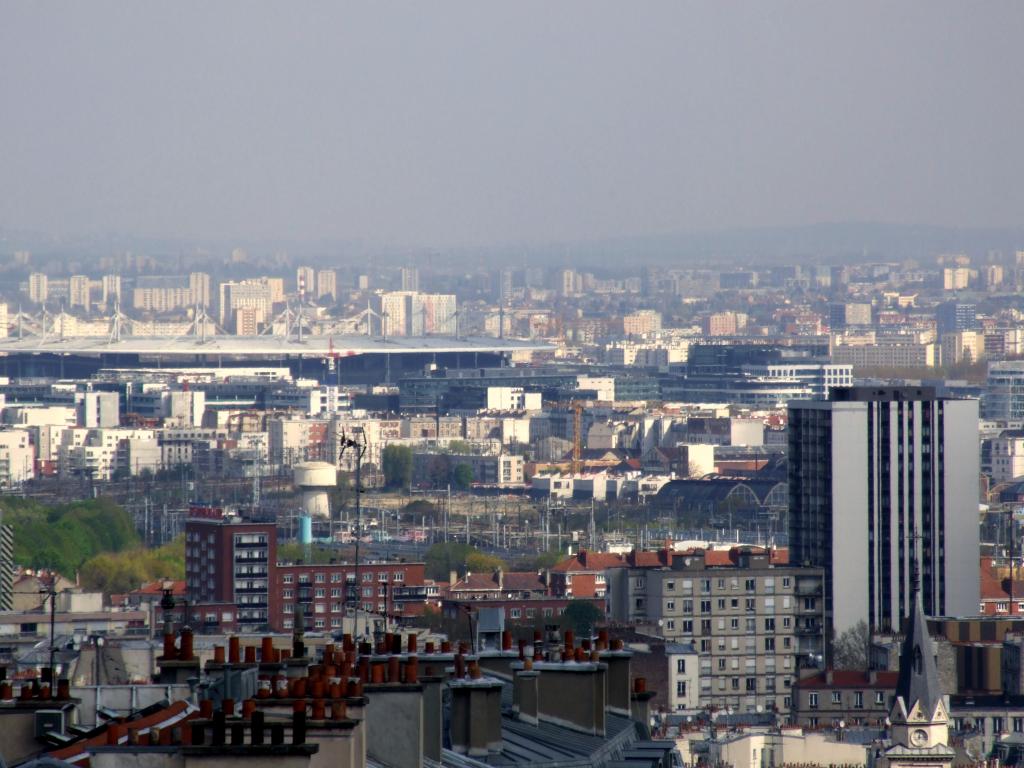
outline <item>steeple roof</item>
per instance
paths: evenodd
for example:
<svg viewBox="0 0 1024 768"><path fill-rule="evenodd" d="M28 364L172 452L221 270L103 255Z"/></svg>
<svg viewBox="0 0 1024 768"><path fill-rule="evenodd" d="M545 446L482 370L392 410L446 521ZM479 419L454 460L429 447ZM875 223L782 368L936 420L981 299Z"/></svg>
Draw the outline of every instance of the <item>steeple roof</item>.
<svg viewBox="0 0 1024 768"><path fill-rule="evenodd" d="M943 697L939 682L934 656L933 643L929 634L920 593L916 593L914 610L901 652L896 692L896 696L902 699L908 714L918 703L925 716L930 717L935 713L936 707Z"/></svg>

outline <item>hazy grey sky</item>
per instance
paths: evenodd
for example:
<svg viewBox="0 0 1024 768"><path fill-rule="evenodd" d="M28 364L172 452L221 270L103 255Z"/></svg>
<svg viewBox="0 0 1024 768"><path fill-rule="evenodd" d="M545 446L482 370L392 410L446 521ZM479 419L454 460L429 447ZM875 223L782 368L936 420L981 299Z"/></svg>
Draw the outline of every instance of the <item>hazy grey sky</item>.
<svg viewBox="0 0 1024 768"><path fill-rule="evenodd" d="M1021 225L1024 208L1024 2L596 2L279 2L46 2L6 0L0 6L0 226L66 232L299 238L359 238L370 242L435 246L593 238L731 227L864 220L961 225Z"/></svg>

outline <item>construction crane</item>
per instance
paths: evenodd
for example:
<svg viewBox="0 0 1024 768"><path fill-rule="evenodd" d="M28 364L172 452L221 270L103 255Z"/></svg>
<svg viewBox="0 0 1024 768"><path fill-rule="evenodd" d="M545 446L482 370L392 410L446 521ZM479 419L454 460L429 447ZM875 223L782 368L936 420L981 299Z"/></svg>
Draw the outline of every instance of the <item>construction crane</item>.
<svg viewBox="0 0 1024 768"><path fill-rule="evenodd" d="M557 401L550 404L555 408L564 408L573 412L573 436L572 459L570 465L571 474L576 475L580 474L583 468L582 453L582 416L585 404L580 400L571 400L569 401Z"/></svg>

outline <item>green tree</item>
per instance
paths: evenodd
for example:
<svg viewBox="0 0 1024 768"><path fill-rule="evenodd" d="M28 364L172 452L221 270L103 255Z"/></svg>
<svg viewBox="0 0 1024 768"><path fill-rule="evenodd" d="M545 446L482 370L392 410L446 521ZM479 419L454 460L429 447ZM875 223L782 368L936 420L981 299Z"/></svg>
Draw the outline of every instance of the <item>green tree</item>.
<svg viewBox="0 0 1024 768"><path fill-rule="evenodd" d="M474 480L474 476L471 465L461 463L456 465L452 471L452 485L459 490L468 490L471 486Z"/></svg>
<svg viewBox="0 0 1024 768"><path fill-rule="evenodd" d="M507 563L497 556L482 552L475 549L467 555L465 563L467 568L470 572L485 573L489 573L498 570L507 571L508 567Z"/></svg>
<svg viewBox="0 0 1024 768"><path fill-rule="evenodd" d="M336 477L336 486L331 492L329 498L330 509L332 514L337 518L340 514L341 510L345 509L351 502L353 497L353 490L351 478L348 472L338 469Z"/></svg>
<svg viewBox="0 0 1024 768"><path fill-rule="evenodd" d="M129 514L109 498L102 497L56 506L46 506L30 499L0 499L0 516L5 524L12 526L14 535L14 558L16 563L33 568L52 568L67 576L71 576L89 559L101 553L122 551L140 545Z"/></svg>
<svg viewBox="0 0 1024 768"><path fill-rule="evenodd" d="M427 468L427 475L430 486L437 489L445 488L451 482L451 465L450 458L444 454L437 454L430 457Z"/></svg>
<svg viewBox="0 0 1024 768"><path fill-rule="evenodd" d="M409 446L397 445L389 445L382 451L382 469L385 479L385 486L390 489L401 489L408 488L412 477L412 467L413 461L412 450Z"/></svg>
<svg viewBox="0 0 1024 768"><path fill-rule="evenodd" d="M468 455L475 452L468 441L456 439L449 442L447 448L448 453L456 455Z"/></svg>
<svg viewBox="0 0 1024 768"><path fill-rule="evenodd" d="M571 600L563 613L563 623L568 623L578 636L587 637L593 633L594 626L604 618L604 614L593 602L583 599Z"/></svg>
<svg viewBox="0 0 1024 768"><path fill-rule="evenodd" d="M135 548L114 553L102 553L91 558L82 565L80 574L83 586L107 594L127 592L137 588L147 582L164 579L179 580L184 578L185 564L184 537L179 537L175 541L155 549Z"/></svg>
<svg viewBox="0 0 1024 768"><path fill-rule="evenodd" d="M331 558L337 558L339 554L337 550L320 544L313 544L307 549L303 544L293 541L278 544L277 552L278 560L285 562L296 562L300 560L312 564L324 564L329 562Z"/></svg>
<svg viewBox="0 0 1024 768"><path fill-rule="evenodd" d="M559 562L563 557L562 553L555 549L553 549L538 554L531 562L531 570L539 570L551 568Z"/></svg>
<svg viewBox="0 0 1024 768"><path fill-rule="evenodd" d="M834 638L832 650L832 661L831 666L836 669L865 671L869 668L870 634L867 623L863 619Z"/></svg>
<svg viewBox="0 0 1024 768"><path fill-rule="evenodd" d="M438 506L424 499L416 499L403 506L401 510L402 515L412 517L414 521L418 521L422 518L433 520L437 518L439 514Z"/></svg>
<svg viewBox="0 0 1024 768"><path fill-rule="evenodd" d="M497 569L507 570L507 564L499 558L480 551L473 547L464 543L452 542L434 544L428 550L425 557L426 574L428 578L443 581L448 580L451 571L466 567L472 572L491 572Z"/></svg>

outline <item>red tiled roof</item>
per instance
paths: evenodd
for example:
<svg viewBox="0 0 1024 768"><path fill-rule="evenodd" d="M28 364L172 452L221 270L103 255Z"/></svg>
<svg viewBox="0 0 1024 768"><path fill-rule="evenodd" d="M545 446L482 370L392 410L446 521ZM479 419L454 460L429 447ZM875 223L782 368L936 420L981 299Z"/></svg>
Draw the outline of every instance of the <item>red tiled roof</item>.
<svg viewBox="0 0 1024 768"><path fill-rule="evenodd" d="M827 672L822 672L796 681L793 685L804 689L811 688L878 688L895 689L898 677L898 672L892 671L880 671L875 673L876 678L874 683L870 682L869 673L857 670L831 670L832 682L827 682Z"/></svg>
<svg viewBox="0 0 1024 768"><path fill-rule="evenodd" d="M1011 586L1009 577L1001 577L995 567L993 557L982 557L980 561L980 596L982 600L1009 600ZM1024 580L1013 580L1013 595L1018 596L1024 596Z"/></svg>
<svg viewBox="0 0 1024 768"><path fill-rule="evenodd" d="M145 731L154 727L164 727L197 716L196 712L188 712L189 704L184 701L177 701L165 708L145 717L125 723L127 730L121 738L121 742L127 742L127 732L134 731ZM103 746L107 744L107 728L97 735L50 752L48 756L61 760L81 765L88 764L88 747Z"/></svg>
<svg viewBox="0 0 1024 768"><path fill-rule="evenodd" d="M537 572L531 571L525 572L503 572L503 590L518 591L547 591ZM498 578L497 573L477 573L471 572L450 586L449 592L457 592L467 590L494 591L498 589Z"/></svg>
<svg viewBox="0 0 1024 768"><path fill-rule="evenodd" d="M547 588L537 573L532 571L525 572L507 572L503 574L503 583L505 589L511 589L517 591L546 591Z"/></svg>
<svg viewBox="0 0 1024 768"><path fill-rule="evenodd" d="M178 596L183 596L186 592L186 580L178 580L170 581L158 580L144 584L139 588L128 593L131 595L158 595L162 594L165 584L169 584L173 595Z"/></svg>
<svg viewBox="0 0 1024 768"><path fill-rule="evenodd" d="M653 551L634 551L627 555L627 561L634 567L658 567L668 565L669 558L667 550L663 549Z"/></svg>
<svg viewBox="0 0 1024 768"><path fill-rule="evenodd" d="M590 552L582 549L577 555L568 557L556 564L551 570L555 572L602 571L608 568L624 566L626 563L621 555L610 553Z"/></svg>

